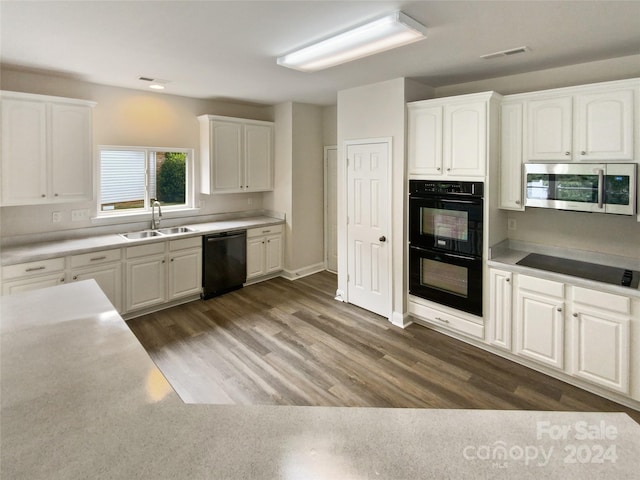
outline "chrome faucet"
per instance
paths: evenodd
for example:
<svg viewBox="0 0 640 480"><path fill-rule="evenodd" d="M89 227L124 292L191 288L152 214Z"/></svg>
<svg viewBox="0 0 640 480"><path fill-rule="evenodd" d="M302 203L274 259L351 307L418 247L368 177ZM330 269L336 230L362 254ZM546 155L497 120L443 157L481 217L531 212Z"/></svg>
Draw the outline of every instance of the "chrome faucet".
<svg viewBox="0 0 640 480"><path fill-rule="evenodd" d="M151 205L151 229L154 230L160 227L162 216L161 207L160 203L156 198L150 199ZM156 222L155 209L156 205L158 209L158 218Z"/></svg>

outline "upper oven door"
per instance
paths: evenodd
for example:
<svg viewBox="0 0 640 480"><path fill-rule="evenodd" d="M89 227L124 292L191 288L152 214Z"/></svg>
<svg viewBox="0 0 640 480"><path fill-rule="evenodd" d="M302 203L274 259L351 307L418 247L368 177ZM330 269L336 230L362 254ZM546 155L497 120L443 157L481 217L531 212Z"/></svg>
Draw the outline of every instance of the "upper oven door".
<svg viewBox="0 0 640 480"><path fill-rule="evenodd" d="M411 195L410 200L409 216L410 224L410 243L415 246L448 252L460 253L475 256L482 256L482 234L483 202L481 198L468 198L445 195L427 196L419 196Z"/></svg>

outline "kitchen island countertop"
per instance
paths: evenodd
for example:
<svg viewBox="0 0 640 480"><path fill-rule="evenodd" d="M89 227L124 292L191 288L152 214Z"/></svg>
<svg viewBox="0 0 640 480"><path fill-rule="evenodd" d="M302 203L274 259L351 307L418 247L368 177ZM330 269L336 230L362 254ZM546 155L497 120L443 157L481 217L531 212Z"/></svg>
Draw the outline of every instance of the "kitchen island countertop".
<svg viewBox="0 0 640 480"><path fill-rule="evenodd" d="M640 426L623 413L455 410L199 405L183 404L94 281L90 280L0 298L1 406L0 477L33 480L42 479L271 479L380 478L385 480L444 478L547 478L552 479L635 478L640 465ZM576 461L574 450L584 444L590 459L601 447L610 454L602 461ZM589 440L579 437L583 432L592 432ZM556 435L567 430L566 437Z"/></svg>

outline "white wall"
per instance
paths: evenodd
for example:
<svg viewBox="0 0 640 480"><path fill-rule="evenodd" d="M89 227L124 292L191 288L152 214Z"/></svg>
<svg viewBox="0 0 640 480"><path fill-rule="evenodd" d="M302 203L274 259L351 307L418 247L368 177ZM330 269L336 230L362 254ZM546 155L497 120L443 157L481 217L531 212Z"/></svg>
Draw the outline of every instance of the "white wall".
<svg viewBox="0 0 640 480"><path fill-rule="evenodd" d="M507 232L510 239L566 248L573 248L594 252L640 258L640 225L634 217L557 211L544 209L527 208L525 212L508 212L508 217L517 220L517 230ZM640 77L640 55L635 55L575 65L448 86L435 88L436 98L491 90L504 94L519 93L592 83Z"/></svg>
<svg viewBox="0 0 640 480"><path fill-rule="evenodd" d="M286 214L285 237L285 273L290 279L308 273L309 269L314 270L324 261L323 143L323 108L312 105L289 102L275 106L276 135L275 190L264 194L264 208Z"/></svg>
<svg viewBox="0 0 640 480"><path fill-rule="evenodd" d="M215 114L273 121L273 108L268 106L201 100L165 94L99 85L59 76L2 69L2 89L7 90L90 100L98 102L93 112L93 135L94 145L116 145L193 148L195 153L196 168L199 164L199 130L197 116L203 114ZM89 202L36 206L2 207L0 211L0 225L2 237L50 232L98 228L89 220L71 223L71 209L88 208L94 216L96 212L95 202ZM262 194L257 194L205 195L196 194L196 205L203 199L206 205L197 213L202 215L263 209ZM62 222L53 224L51 220L52 211L62 212ZM197 177L194 182L197 189L200 184Z"/></svg>
<svg viewBox="0 0 640 480"><path fill-rule="evenodd" d="M405 268L406 244L407 239L405 222L406 200L406 160L405 156L406 130L406 101L428 98L432 93L431 88L400 78L338 92L337 120L338 168L338 290L346 292L347 286L346 178L345 159L345 141L388 137L392 137L392 179L390 180L392 192L392 204L391 208L392 222L390 236L392 240L392 253L391 266L393 274L391 295L393 315L396 320L401 319L406 309L407 273Z"/></svg>

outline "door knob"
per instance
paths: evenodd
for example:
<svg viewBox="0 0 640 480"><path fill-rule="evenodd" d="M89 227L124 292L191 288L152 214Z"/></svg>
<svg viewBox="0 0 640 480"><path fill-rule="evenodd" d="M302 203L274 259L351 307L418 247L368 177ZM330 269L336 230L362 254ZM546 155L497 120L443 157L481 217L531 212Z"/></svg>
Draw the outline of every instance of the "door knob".
<svg viewBox="0 0 640 480"><path fill-rule="evenodd" d="M379 239L380 242L386 242L386 238L385 236L381 236Z"/></svg>

